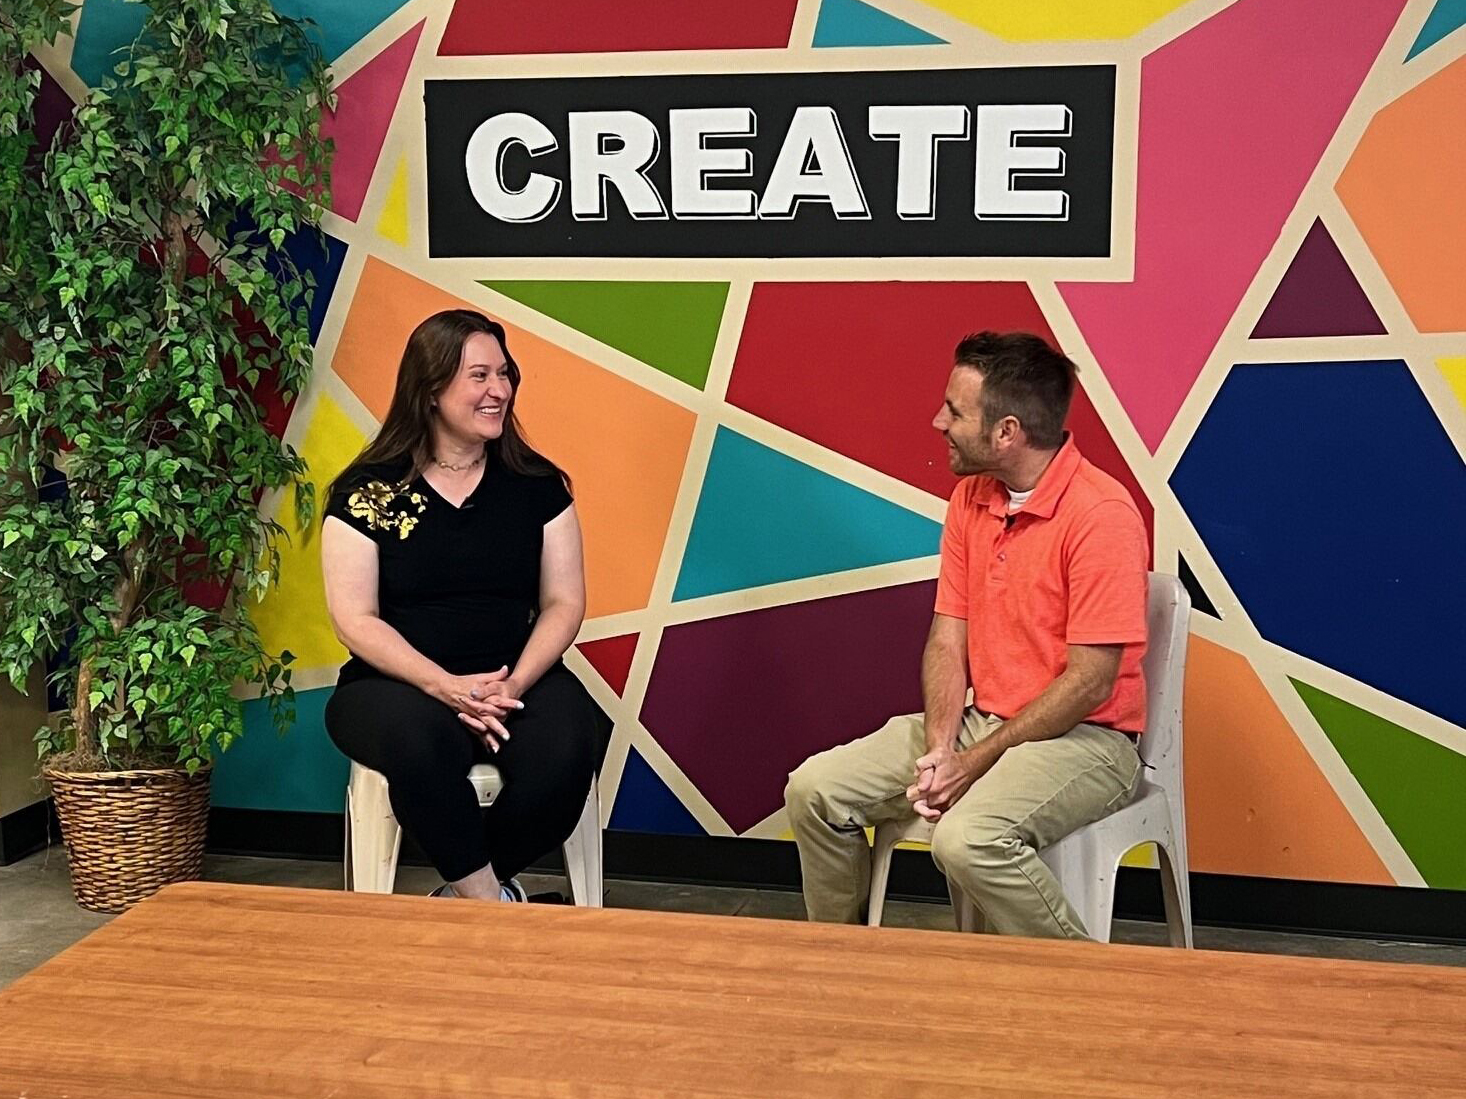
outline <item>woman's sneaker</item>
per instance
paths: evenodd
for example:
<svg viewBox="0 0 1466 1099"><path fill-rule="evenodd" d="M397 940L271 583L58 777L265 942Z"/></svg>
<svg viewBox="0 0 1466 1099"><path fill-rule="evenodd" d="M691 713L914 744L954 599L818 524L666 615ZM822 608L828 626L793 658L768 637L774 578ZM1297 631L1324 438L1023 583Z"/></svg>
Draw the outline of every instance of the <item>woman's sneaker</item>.
<svg viewBox="0 0 1466 1099"><path fill-rule="evenodd" d="M501 900L505 902L516 902L523 903L528 900L526 892L517 879L510 879L509 881L501 884ZM459 896L449 883L444 883L432 891L428 896L433 897L441 897L454 898Z"/></svg>

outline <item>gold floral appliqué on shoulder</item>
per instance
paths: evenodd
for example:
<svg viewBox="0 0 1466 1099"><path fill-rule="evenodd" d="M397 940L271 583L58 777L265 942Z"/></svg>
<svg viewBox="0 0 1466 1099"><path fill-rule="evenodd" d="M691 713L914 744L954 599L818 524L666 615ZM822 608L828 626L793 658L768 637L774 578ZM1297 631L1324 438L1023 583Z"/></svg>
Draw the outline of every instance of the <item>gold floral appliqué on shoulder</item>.
<svg viewBox="0 0 1466 1099"><path fill-rule="evenodd" d="M347 510L354 517L365 521L372 530L382 532L395 531L399 539L406 539L419 521L417 517L426 509L426 498L421 494L379 481L371 481L352 493L347 500Z"/></svg>

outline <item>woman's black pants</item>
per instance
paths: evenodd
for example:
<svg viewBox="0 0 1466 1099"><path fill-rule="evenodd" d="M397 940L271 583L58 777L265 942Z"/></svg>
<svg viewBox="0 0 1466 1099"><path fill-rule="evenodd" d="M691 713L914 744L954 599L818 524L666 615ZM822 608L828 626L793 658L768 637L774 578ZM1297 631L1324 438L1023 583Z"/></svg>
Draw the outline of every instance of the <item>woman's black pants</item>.
<svg viewBox="0 0 1466 1099"><path fill-rule="evenodd" d="M559 663L523 694L524 709L504 719L511 736L495 754L445 705L407 683L387 678L360 679L338 687L327 704L325 719L329 735L345 755L386 777L394 814L446 881L456 881L490 864L501 879L507 879L564 842L579 819L600 756L604 717L578 678ZM491 762L503 776L503 788L492 807L481 809L467 774L472 765Z"/></svg>

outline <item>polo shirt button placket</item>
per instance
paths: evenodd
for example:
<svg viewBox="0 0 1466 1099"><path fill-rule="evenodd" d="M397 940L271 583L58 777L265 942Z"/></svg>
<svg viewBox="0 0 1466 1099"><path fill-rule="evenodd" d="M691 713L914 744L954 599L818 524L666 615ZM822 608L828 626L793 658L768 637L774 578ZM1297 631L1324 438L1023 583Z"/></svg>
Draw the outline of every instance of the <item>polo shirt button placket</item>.
<svg viewBox="0 0 1466 1099"><path fill-rule="evenodd" d="M993 563L989 570L989 581L996 583L1006 583L1006 544L1008 537L1008 531L1001 531L993 546Z"/></svg>

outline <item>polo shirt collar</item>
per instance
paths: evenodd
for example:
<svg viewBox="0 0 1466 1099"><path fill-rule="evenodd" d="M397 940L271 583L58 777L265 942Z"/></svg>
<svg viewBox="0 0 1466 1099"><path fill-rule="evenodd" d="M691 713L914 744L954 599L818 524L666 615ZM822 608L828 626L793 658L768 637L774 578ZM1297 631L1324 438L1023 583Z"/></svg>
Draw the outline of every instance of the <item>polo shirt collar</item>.
<svg viewBox="0 0 1466 1099"><path fill-rule="evenodd" d="M1043 518L1051 518L1059 501L1079 467L1082 459L1071 433L1066 433L1064 442L1041 476L1032 494L1022 509L1022 514L1034 515ZM1007 515L1009 497L1007 488L994 478L989 478L985 498L977 501L985 505L990 513L1001 517Z"/></svg>

